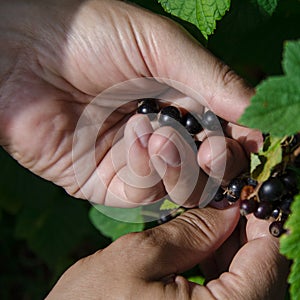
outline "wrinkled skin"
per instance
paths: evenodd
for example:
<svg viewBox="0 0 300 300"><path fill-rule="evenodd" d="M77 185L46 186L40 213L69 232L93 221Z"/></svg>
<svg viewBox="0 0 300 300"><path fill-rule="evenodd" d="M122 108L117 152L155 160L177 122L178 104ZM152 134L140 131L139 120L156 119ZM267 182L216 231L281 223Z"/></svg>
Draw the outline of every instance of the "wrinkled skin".
<svg viewBox="0 0 300 300"><path fill-rule="evenodd" d="M168 193L174 201L189 206L198 205L209 172L221 176L225 182L234 177L247 167L248 152L256 151L261 143L261 136L258 132L238 126L236 122L248 104L253 91L227 67L202 47L174 22L119 1L82 1L68 0L28 1L14 0L1 2L0 19L0 144L22 165L38 175L61 186L73 196L104 204L128 207L157 200ZM211 208L192 210L173 221L145 232L124 236L102 251L82 260L67 270L49 295L49 299L249 299L282 299L289 265L278 253L278 241L268 234L268 222L249 218L246 229L238 230L239 211L236 205L222 211ZM153 129L146 116L134 115L137 105L136 99L144 95L163 99L191 111L202 113L204 105L229 122L225 129L226 139L217 135L205 139L196 156L178 133L169 127ZM188 269L199 262L209 281L205 287L192 284L176 274ZM199 170L198 164L202 169L195 179L190 170ZM134 186L130 181L131 177L142 179ZM127 81L126 86L114 86Z"/></svg>
<svg viewBox="0 0 300 300"><path fill-rule="evenodd" d="M94 254L79 261L65 272L48 296L47 300L58 299L167 299L174 300L190 299L271 300L284 300L288 270L288 262L278 254L278 240L270 235L268 231L268 222L256 219L253 215L249 218L246 229L243 223L236 228L239 218L239 207L235 205L224 210L209 208L191 210L170 222L150 230L140 233L136 233L124 236L106 248ZM204 287L190 282L178 274L192 267L199 262L208 281Z"/></svg>
<svg viewBox="0 0 300 300"><path fill-rule="evenodd" d="M30 1L25 3L16 0L1 4L1 55L0 143L22 165L38 175L61 186L72 196L108 205L127 207L158 200L168 193L175 202L193 207L203 201L199 197L204 187L213 162L216 173L226 165L224 180L237 176L247 165L247 152L257 150L262 135L254 131L234 125L248 103L253 91L227 67L196 42L179 26L167 19L119 1ZM168 127L153 130L147 118L136 115L127 123L137 108L136 97L145 95L165 99L189 110L201 113L204 105L228 121L226 143L220 142L221 138L216 137L210 142L204 142L198 153L198 162L203 169L197 178L189 178L193 170L198 170L197 161L192 151L174 130ZM135 97L117 100L104 98L94 101L95 97L117 84L133 79L141 79L141 84L128 87L125 94L133 91ZM128 180L133 177L151 177L152 184L145 183L149 178L133 184ZM86 126L98 121L98 126L94 131ZM80 119L85 126L76 131ZM89 116L84 115L87 108ZM113 112L108 118L107 112Z"/></svg>

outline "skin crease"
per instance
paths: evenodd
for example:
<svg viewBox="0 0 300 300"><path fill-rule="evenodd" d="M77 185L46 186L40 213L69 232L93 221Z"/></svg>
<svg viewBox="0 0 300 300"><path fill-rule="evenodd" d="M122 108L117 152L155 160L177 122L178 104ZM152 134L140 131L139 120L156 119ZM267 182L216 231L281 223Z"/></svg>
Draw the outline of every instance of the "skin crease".
<svg viewBox="0 0 300 300"><path fill-rule="evenodd" d="M169 20L123 2L116 1L34 0L28 1L14 0L1 2L0 19L0 144L22 165L36 174L61 186L72 196L110 205L129 207L154 201L169 193L176 203L186 197L186 206L197 206L206 176L213 166L217 171L224 159L227 164L224 176L224 182L239 174L246 166L247 154L258 149L261 142L261 134L236 124L254 92L234 73L188 35L181 27ZM78 262L65 273L49 295L48 299L177 299L282 299L289 265L278 253L278 241L267 233L267 222L249 219L242 235L236 233L239 214L237 206L221 211L211 208L192 210L170 223L142 233L126 235L107 248ZM178 134L169 127L153 129L146 117L133 115L137 105L135 96L128 105L123 99L94 101L95 97L115 85L128 80L148 77L141 86L132 84L137 95L147 92L153 96L182 104L186 110L203 111L204 105L229 122L223 150L218 136L213 137L211 143L204 141L196 157L188 154L184 142ZM204 288L190 283L181 277L171 277L199 263L212 280ZM202 170L190 195L190 180L178 181L178 171L188 175L188 169L197 167L197 161ZM145 160L153 184L146 187L143 180L135 187L126 181L136 175L145 176ZM101 122L111 110L115 110L96 132L88 125ZM80 128L84 134L77 136L74 131L80 120L86 125ZM94 151L95 164L89 164L89 154ZM244 162L238 165L232 163L237 157ZM75 175L74 163L82 171ZM191 101L201 95L198 105ZM88 107L87 119L82 118ZM179 186L182 194L173 189ZM171 156L174 161L166 165Z"/></svg>
<svg viewBox="0 0 300 300"><path fill-rule="evenodd" d="M250 217L247 227L241 229L245 235L242 240L235 235L231 235L239 220L239 213L238 206L234 205L224 210L209 208L191 210L170 222L147 231L123 236L105 249L81 260L67 270L50 293L46 299L211 299L255 300L270 299L284 299L286 284L285 279L288 273L288 265L285 259L278 254L278 240L268 233L268 222ZM199 263L205 271L210 259L210 267L207 271L212 272L212 253L217 254L214 261L215 272L206 286L202 286L188 282L185 278L176 275ZM229 236L231 247L226 249L219 247ZM234 245L240 244L240 249L232 255ZM222 270L227 262L226 271Z"/></svg>
<svg viewBox="0 0 300 300"><path fill-rule="evenodd" d="M237 76L195 41L175 23L136 7L130 7L126 3L114 1L55 1L31 1L27 5L21 1L3 4L1 20L1 45L11 44L12 50L7 60L2 59L4 74L1 87L0 142L19 163L38 175L61 186L72 196L108 205L129 207L159 199L173 190L172 178L176 177L179 169L169 168L164 177L151 187L134 187L117 174L122 170L128 173L127 179L133 176L130 165L142 165L139 161L146 161L153 167L152 177L158 177L156 170L162 169L161 162L152 163L151 158L160 155L159 150L166 136L170 136L172 128L150 132L149 148L139 149L139 143L135 143L136 135L128 134L115 143L116 134L123 131L123 126L136 109L135 101L116 109L100 128L94 139L89 139L92 135L88 132L84 134L73 144L77 124L88 104L91 119L99 122L105 117L105 113L123 102L92 102L97 95L113 85L133 78L156 77L158 81L147 81L148 87L142 86L142 90L183 102L186 109L194 108L191 99L197 91L205 102L219 115L232 122L236 121L246 106L253 91ZM229 160L234 154L245 157L243 148L236 142L239 138L238 132L231 144ZM204 143L200 165L204 170L213 158L206 154L210 151ZM125 155L130 151L118 151L113 149L123 149L134 144L133 150L140 153L133 162ZM250 130L241 128L244 136L255 135L250 138L257 147L261 135ZM186 205L194 206L200 199L192 197L203 189L198 185ZM169 79L180 83L181 92L167 84ZM95 163L88 163L90 151L94 151ZM196 161L185 162L186 170L196 165ZM224 178L234 176L241 171L235 169ZM143 167L134 169L134 173L144 172ZM81 172L74 173L74 161ZM201 171L198 182L202 182L205 175ZM187 189L191 184L182 182L182 188ZM174 196L174 202L181 202L182 198ZM236 109L227 111L233 102ZM232 124L237 133L240 127ZM13 23L10 15L15 15ZM185 97L182 92L189 93ZM181 44L186 46L181 50Z"/></svg>

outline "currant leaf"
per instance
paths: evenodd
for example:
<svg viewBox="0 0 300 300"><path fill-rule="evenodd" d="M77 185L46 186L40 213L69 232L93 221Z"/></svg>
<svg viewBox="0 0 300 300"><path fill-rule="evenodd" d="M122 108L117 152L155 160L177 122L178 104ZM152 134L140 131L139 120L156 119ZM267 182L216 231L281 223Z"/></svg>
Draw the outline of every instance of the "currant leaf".
<svg viewBox="0 0 300 300"><path fill-rule="evenodd" d="M291 206L292 213L289 217L285 224L285 228L288 230L288 234L285 234L280 237L280 252L288 258L294 261L293 262L289 276L288 281L290 284L290 289L291 299L300 299L300 250L299 246L300 242L300 230L299 226L300 218L300 194L295 197L293 202Z"/></svg>
<svg viewBox="0 0 300 300"><path fill-rule="evenodd" d="M270 15L272 15L274 12L278 4L278 1L280 0L256 0L257 3L264 11Z"/></svg>
<svg viewBox="0 0 300 300"><path fill-rule="evenodd" d="M296 41L298 42L292 41L288 41L284 44L283 61L282 65L283 65L284 72L289 76L294 76L298 78L300 78L300 53L299 55L300 49L300 40Z"/></svg>
<svg viewBox="0 0 300 300"><path fill-rule="evenodd" d="M100 205L91 208L89 214L90 219L94 226L104 235L114 240L125 234L132 232L138 232L144 230L144 221L141 212L141 207L135 208L122 208L108 207ZM116 218L113 217L116 216Z"/></svg>
<svg viewBox="0 0 300 300"><path fill-rule="evenodd" d="M162 6L167 12L193 24L197 26L200 30L203 35L206 39L213 33L216 27L216 21L220 20L230 8L230 0L167 0L158 0Z"/></svg>
<svg viewBox="0 0 300 300"><path fill-rule="evenodd" d="M275 136L282 137L288 135L292 135L296 133L300 130L300 118L298 117L300 113L300 41L295 41L285 44L285 53L282 64L286 74L281 76L276 76L270 77L259 84L257 88L257 93L252 97L250 106L245 111L240 120L242 124L252 128L260 129L263 132L267 132Z"/></svg>
<svg viewBox="0 0 300 300"><path fill-rule="evenodd" d="M251 177L260 182L264 182L269 178L274 167L281 163L282 159L282 150L281 146L282 138L278 138L270 136L264 143L264 147L256 154L251 154Z"/></svg>

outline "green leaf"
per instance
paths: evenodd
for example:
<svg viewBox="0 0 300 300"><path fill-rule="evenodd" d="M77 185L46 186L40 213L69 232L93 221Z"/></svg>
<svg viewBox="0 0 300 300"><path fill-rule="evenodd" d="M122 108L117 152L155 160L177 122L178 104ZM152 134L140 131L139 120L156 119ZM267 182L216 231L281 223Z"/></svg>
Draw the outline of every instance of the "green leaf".
<svg viewBox="0 0 300 300"><path fill-rule="evenodd" d="M258 154L251 154L251 177L255 179L259 182L263 182L269 178L274 167L281 163L282 159L282 148L281 146L282 138L277 138L270 136L264 141L264 147L260 150Z"/></svg>
<svg viewBox="0 0 300 300"><path fill-rule="evenodd" d="M262 162L258 154L254 153L251 153L251 160L250 169L250 173L253 174L258 167L262 164Z"/></svg>
<svg viewBox="0 0 300 300"><path fill-rule="evenodd" d="M296 41L287 41L284 46L284 50L283 55L284 59L283 60L283 68L285 73L289 76L294 76L298 78L299 80L300 76L300 40Z"/></svg>
<svg viewBox="0 0 300 300"><path fill-rule="evenodd" d="M260 7L266 12L270 15L272 15L274 12L278 4L278 1L280 0L256 0L256 1L259 6Z"/></svg>
<svg viewBox="0 0 300 300"><path fill-rule="evenodd" d="M160 207L160 210L171 210L176 209L180 207L181 206L167 199L166 198Z"/></svg>
<svg viewBox="0 0 300 300"><path fill-rule="evenodd" d="M200 285L204 285L205 279L203 276L198 275L196 276L191 276L186 279L189 281Z"/></svg>
<svg viewBox="0 0 300 300"><path fill-rule="evenodd" d="M241 123L249 127L258 129L263 132L267 132L275 136L282 137L286 135L291 135L297 133L300 129L300 78L296 78L284 76L279 76L277 77L271 77L260 84L257 88L257 93L252 97L251 104L245 111L240 120Z"/></svg>
<svg viewBox="0 0 300 300"><path fill-rule="evenodd" d="M158 0L166 11L176 16L197 26L200 30L205 38L206 38L213 33L216 27L216 21L220 20L230 8L230 0L166 0Z"/></svg>
<svg viewBox="0 0 300 300"><path fill-rule="evenodd" d="M263 132L270 133L275 136L281 137L294 134L300 131L300 62L300 41L291 41L286 44L284 56L282 64L287 75L270 77L258 85L256 95L253 96L251 100L251 104L245 111L240 120L241 123L249 127L259 129Z"/></svg>
<svg viewBox="0 0 300 300"><path fill-rule="evenodd" d="M123 208L107 207L100 205L91 208L89 215L91 221L96 228L104 235L114 240L115 240L121 236L131 232L138 232L144 230L144 221L141 212L141 207L135 208ZM120 221L125 220L127 221Z"/></svg>
<svg viewBox="0 0 300 300"><path fill-rule="evenodd" d="M299 248L300 242L300 229L299 225L300 219L300 195L297 195L294 200L291 206L292 213L289 217L285 224L286 229L288 230L288 234L281 236L280 241L280 252L288 258L294 261L293 262L289 276L288 281L291 285L290 289L291 299L293 300L300 299L300 246Z"/></svg>

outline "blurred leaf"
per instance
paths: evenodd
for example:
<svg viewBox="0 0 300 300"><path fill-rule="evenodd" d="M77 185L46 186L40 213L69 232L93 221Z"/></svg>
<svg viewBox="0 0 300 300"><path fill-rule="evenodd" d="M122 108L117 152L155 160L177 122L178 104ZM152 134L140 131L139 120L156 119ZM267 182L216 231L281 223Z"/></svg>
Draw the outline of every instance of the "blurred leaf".
<svg viewBox="0 0 300 300"><path fill-rule="evenodd" d="M264 141L264 147L256 154L251 154L251 177L255 179L259 182L264 182L269 178L274 167L281 163L282 159L282 150L281 146L282 138L275 138L270 136Z"/></svg>
<svg viewBox="0 0 300 300"><path fill-rule="evenodd" d="M158 0L161 4L164 9L169 13L189 22L197 26L200 30L205 38L206 38L213 33L216 27L216 21L220 20L230 8L230 0Z"/></svg>
<svg viewBox="0 0 300 300"><path fill-rule="evenodd" d="M288 258L294 261L293 262L289 276L288 281L291 285L290 290L291 299L296 300L300 299L300 246L299 248L300 242L300 229L299 225L300 221L300 195L297 195L292 203L291 208L292 213L289 217L285 224L285 228L288 230L288 234L282 235L280 238L280 252Z"/></svg>
<svg viewBox="0 0 300 300"><path fill-rule="evenodd" d="M115 240L121 236L131 232L138 232L143 230L145 225L141 212L141 207L135 208L123 208L107 207L100 205L90 208L90 220L99 231L106 236L112 238L110 239ZM112 216L116 216L116 219L112 217ZM127 220L125 221L121 221L119 220Z"/></svg>
<svg viewBox="0 0 300 300"><path fill-rule="evenodd" d="M281 137L294 134L298 132L300 128L300 78L295 78L284 76L278 77L271 77L264 81L258 86L256 95L252 97L251 104L246 110L239 121L245 125L252 128L257 128L263 132L267 132L275 136Z"/></svg>
<svg viewBox="0 0 300 300"><path fill-rule="evenodd" d="M288 76L292 76L297 78L300 79L300 40L296 41L288 41L284 44L283 61L283 67L284 71Z"/></svg>
<svg viewBox="0 0 300 300"><path fill-rule="evenodd" d="M187 278L188 281L201 285L204 285L205 279L203 276L197 275L199 276L192 276Z"/></svg>
<svg viewBox="0 0 300 300"><path fill-rule="evenodd" d="M167 199L165 199L161 205L160 208L160 210L171 210L176 209L180 207L181 206Z"/></svg>
<svg viewBox="0 0 300 300"><path fill-rule="evenodd" d="M279 0L254 0L264 11L270 15L272 15L277 7L278 3Z"/></svg>

